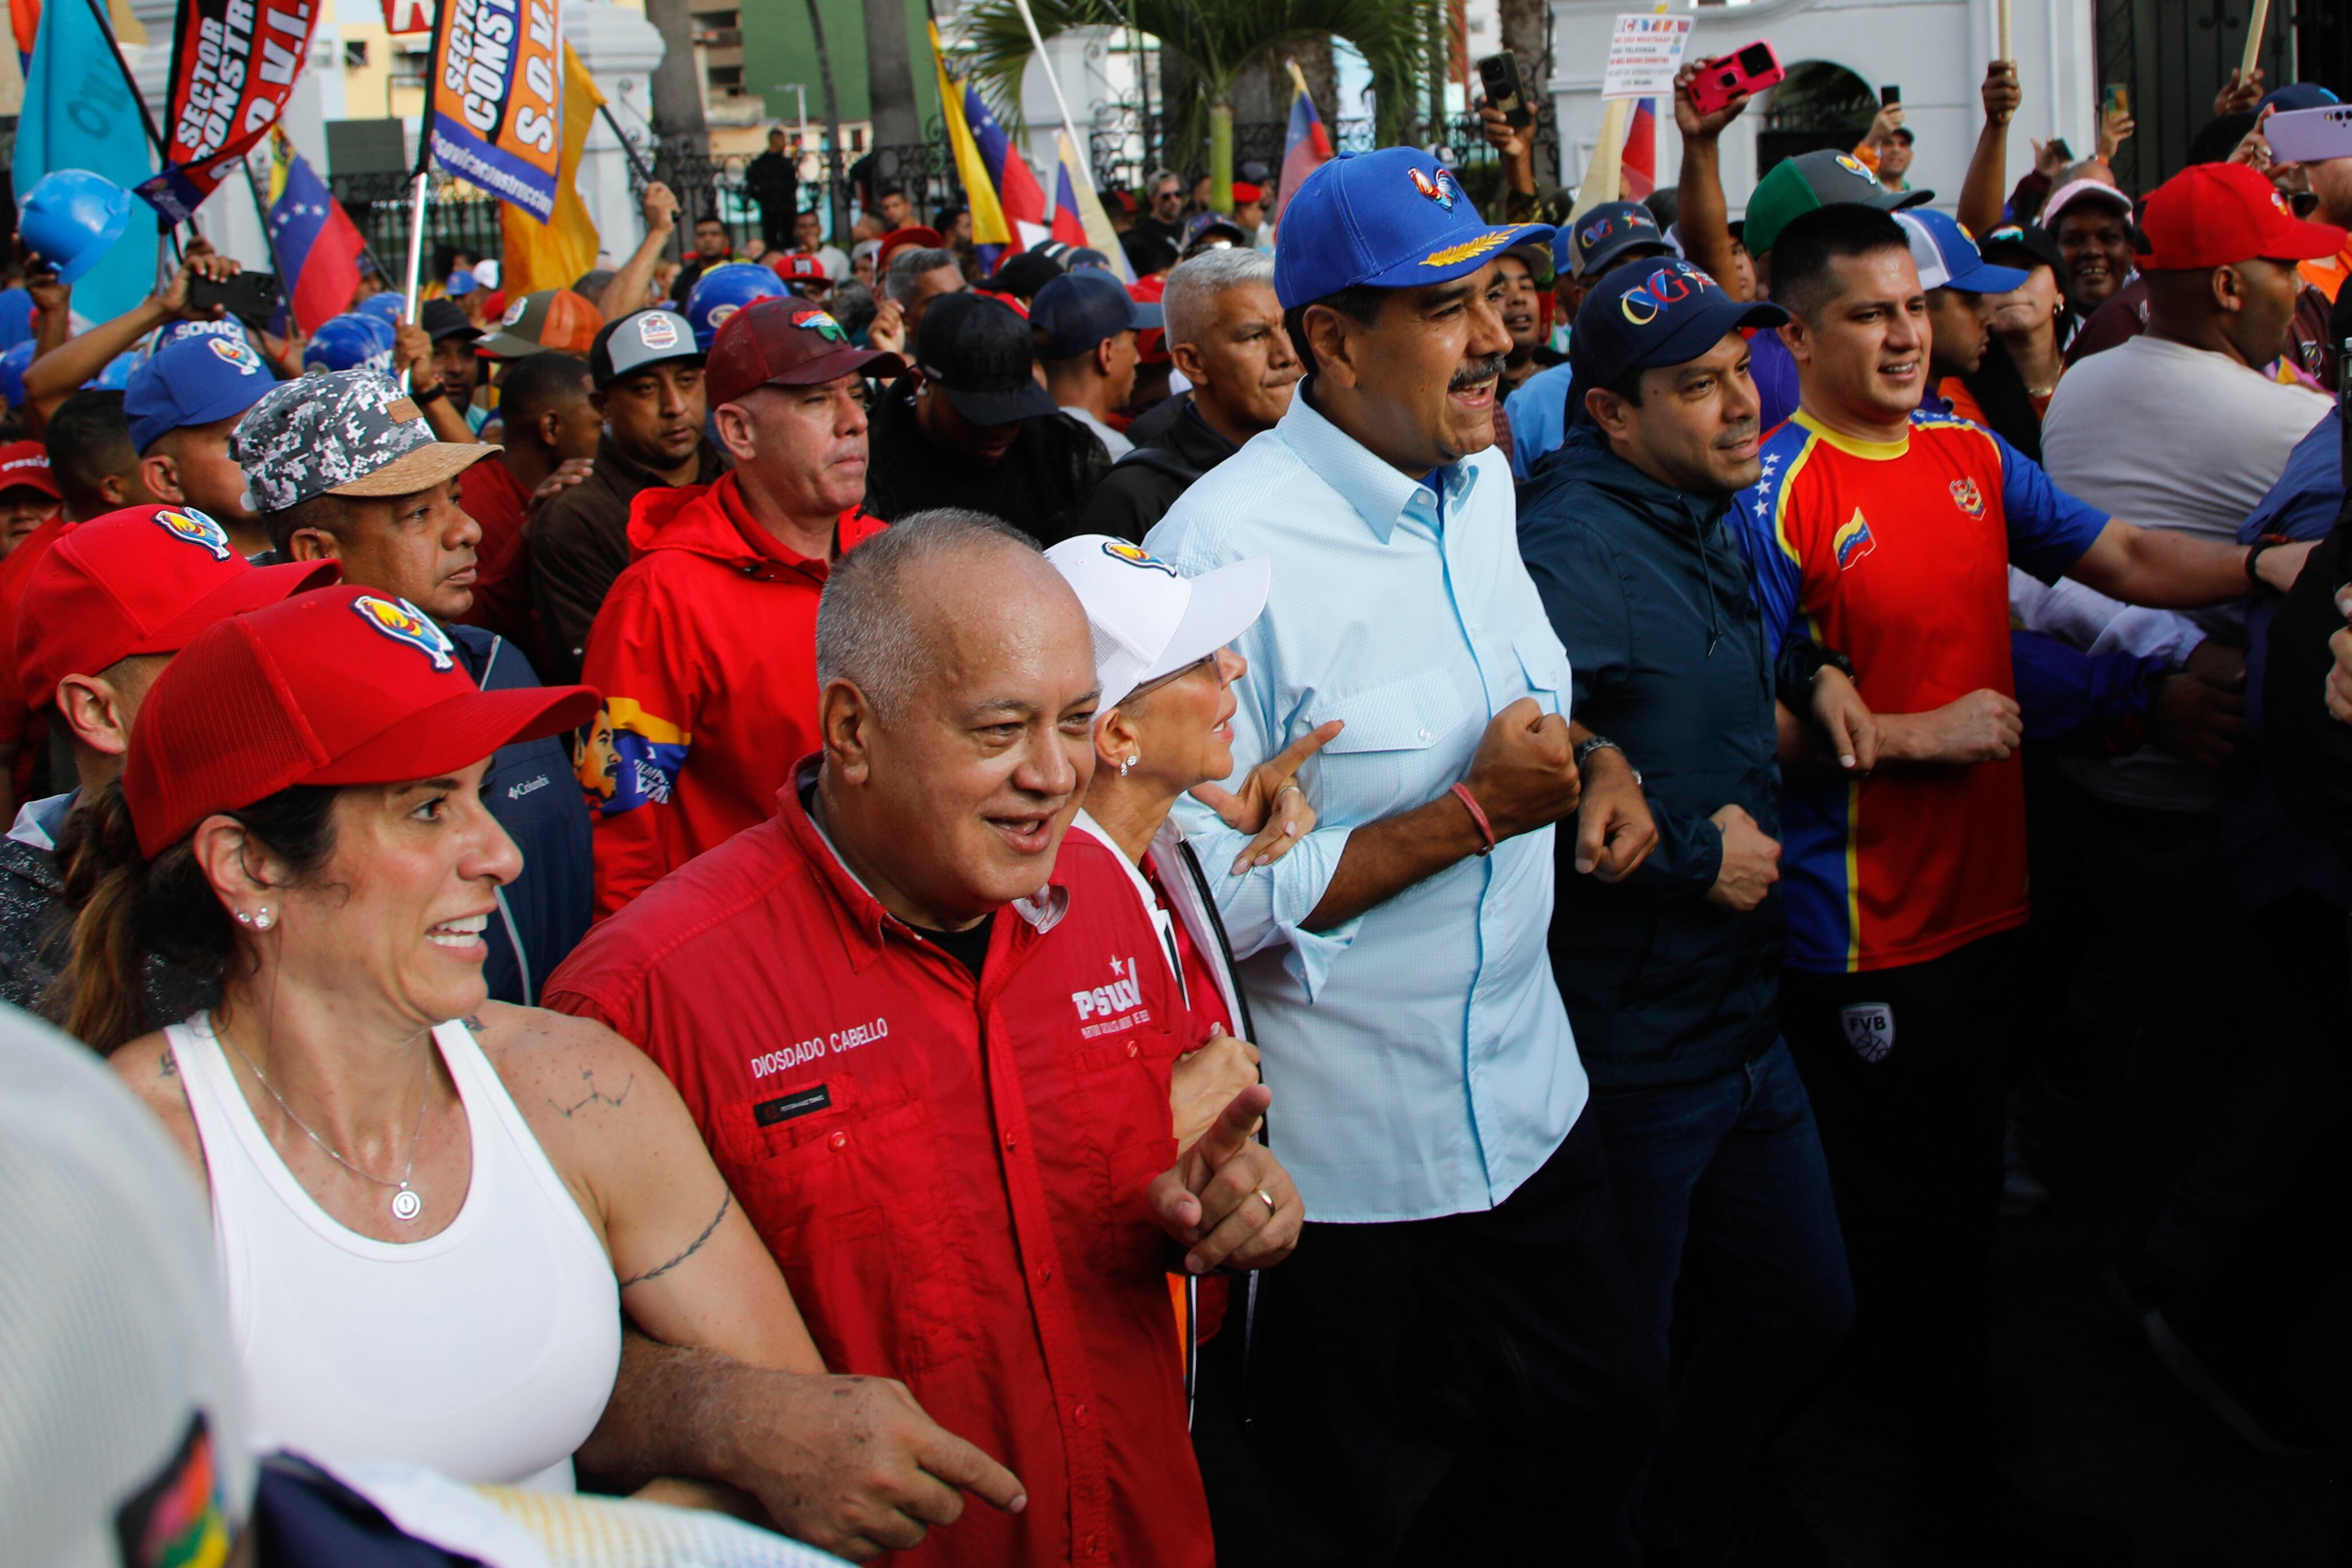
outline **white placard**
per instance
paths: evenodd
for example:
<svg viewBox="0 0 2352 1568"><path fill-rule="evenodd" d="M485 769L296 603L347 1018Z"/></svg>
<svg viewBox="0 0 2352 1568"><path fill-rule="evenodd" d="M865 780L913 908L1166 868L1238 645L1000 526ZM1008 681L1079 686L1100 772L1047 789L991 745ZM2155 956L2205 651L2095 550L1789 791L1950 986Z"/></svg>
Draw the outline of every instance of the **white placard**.
<svg viewBox="0 0 2352 1568"><path fill-rule="evenodd" d="M1675 77L1680 68L1695 19L1687 16L1654 15L1622 15L1616 17L1604 72L1601 99L1654 98L1671 99Z"/></svg>

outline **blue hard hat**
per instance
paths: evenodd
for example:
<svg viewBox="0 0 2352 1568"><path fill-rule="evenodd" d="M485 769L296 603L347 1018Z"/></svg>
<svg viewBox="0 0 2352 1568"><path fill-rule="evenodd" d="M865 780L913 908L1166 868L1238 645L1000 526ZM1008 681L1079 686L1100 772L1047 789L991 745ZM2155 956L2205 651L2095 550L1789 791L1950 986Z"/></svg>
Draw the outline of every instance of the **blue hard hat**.
<svg viewBox="0 0 2352 1568"><path fill-rule="evenodd" d="M401 292L386 290L370 296L360 303L352 313L380 319L395 326L405 318L405 296Z"/></svg>
<svg viewBox="0 0 2352 1568"><path fill-rule="evenodd" d="M85 276L107 255L124 232L130 215L131 193L98 173L68 168L45 174L19 202L18 228L28 248L57 269L59 281L69 285Z"/></svg>
<svg viewBox="0 0 2352 1568"><path fill-rule="evenodd" d="M83 383L83 390L122 390L127 388L131 372L139 361L139 356L133 351L125 351L114 357L96 376Z"/></svg>
<svg viewBox="0 0 2352 1568"><path fill-rule="evenodd" d="M11 408L20 407L26 401L24 378L35 356L36 343L28 340L0 353L0 394Z"/></svg>
<svg viewBox="0 0 2352 1568"><path fill-rule="evenodd" d="M390 326L380 319L353 311L329 319L310 338L302 354L305 373L364 369L388 373L392 372L393 347Z"/></svg>
<svg viewBox="0 0 2352 1568"><path fill-rule="evenodd" d="M707 353L719 328L737 310L759 299L785 297L787 289L771 270L753 262L723 263L702 273L689 294L685 312L698 348Z"/></svg>

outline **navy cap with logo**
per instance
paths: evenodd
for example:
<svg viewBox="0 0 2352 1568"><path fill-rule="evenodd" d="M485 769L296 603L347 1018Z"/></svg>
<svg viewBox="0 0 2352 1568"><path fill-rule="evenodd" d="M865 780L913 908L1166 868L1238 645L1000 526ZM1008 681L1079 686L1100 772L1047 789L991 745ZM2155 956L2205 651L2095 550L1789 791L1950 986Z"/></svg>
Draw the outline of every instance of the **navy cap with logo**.
<svg viewBox="0 0 2352 1568"><path fill-rule="evenodd" d="M675 361L702 362L704 356L685 317L673 310L655 307L621 317L600 328L592 344L588 358L593 385L601 390L616 380L656 364Z"/></svg>
<svg viewBox="0 0 2352 1568"><path fill-rule="evenodd" d="M917 336L916 362L927 381L940 387L957 412L978 425L1000 425L1057 413L1057 405L1031 372L1034 346L1031 326L1003 303L982 295L962 293L935 298L925 310Z"/></svg>
<svg viewBox="0 0 2352 1568"><path fill-rule="evenodd" d="M1664 253L1672 249L1650 209L1639 203L1617 202L1598 204L1571 221L1555 241L1555 257L1559 269L1580 278L1595 277L1617 258L1640 246Z"/></svg>
<svg viewBox="0 0 2352 1568"><path fill-rule="evenodd" d="M243 413L278 384L259 357L243 340L208 334L178 338L152 355L133 371L125 391L124 412L134 450L142 454L173 430L208 423Z"/></svg>
<svg viewBox="0 0 2352 1568"><path fill-rule="evenodd" d="M1050 279L1034 294L1028 319L1044 359L1068 360L1088 352L1099 343L1126 330L1144 330L1164 325L1161 306L1135 300L1115 277L1103 271L1062 274Z"/></svg>
<svg viewBox="0 0 2352 1568"><path fill-rule="evenodd" d="M1341 154L1315 170L1291 196L1283 217L1283 243L1276 251L1276 292L1284 309L1294 308L1356 286L1402 288L1448 282L1480 270L1510 245L1551 240L1552 225L1535 224L1488 225L1450 171L1425 151L1394 146L1361 155Z"/></svg>
<svg viewBox="0 0 2352 1568"><path fill-rule="evenodd" d="M1633 371L1685 363L1709 351L1727 334L1740 327L1774 328L1789 320L1787 310L1770 303L1742 301L1731 296L1706 272L1685 259L1667 257L1652 266L1625 266L1603 277L1587 296L1575 319L1570 349L1572 383L1580 388L1610 387ZM1581 393L1571 399L1574 415L1583 414Z"/></svg>

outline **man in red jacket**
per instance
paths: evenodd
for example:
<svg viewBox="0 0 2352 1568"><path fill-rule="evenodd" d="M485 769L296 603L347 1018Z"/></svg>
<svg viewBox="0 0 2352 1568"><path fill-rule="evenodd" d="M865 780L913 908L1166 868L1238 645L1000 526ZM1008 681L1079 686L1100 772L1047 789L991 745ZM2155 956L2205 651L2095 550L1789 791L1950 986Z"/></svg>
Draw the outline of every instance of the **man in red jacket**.
<svg viewBox="0 0 2352 1568"><path fill-rule="evenodd" d="M862 513L867 455L866 375L902 373L898 356L853 347L832 316L809 301L785 298L754 302L730 318L713 341L703 376L720 439L738 466L712 485L646 488L634 499L628 530L635 560L615 581L590 630L582 678L605 695L606 708L580 759L580 779L599 818L594 837L596 914L606 916L689 859L770 816L795 762L817 747L814 632L818 599L834 559L885 526Z"/></svg>
<svg viewBox="0 0 2352 1568"><path fill-rule="evenodd" d="M1097 685L1086 614L1060 578L1009 525L966 511L910 517L841 559L824 588L816 636L823 751L794 768L770 819L703 856L595 929L546 987L547 1006L604 1021L646 1050L677 1085L735 1193L781 1265L831 1371L899 1379L931 1417L1010 1467L1028 1499L1018 1514L971 1510L907 1562L993 1568L1206 1568L1213 1556L1161 1270L1262 1267L1287 1255L1303 1212L1287 1174L1250 1134L1272 1095L1253 1084L1180 1160L1169 1103L1171 1062L1191 1039L1189 1017L1124 865L1088 835L1066 835L1090 779ZM955 1520L912 1500L827 1548L858 1556L922 1543L927 1525Z"/></svg>

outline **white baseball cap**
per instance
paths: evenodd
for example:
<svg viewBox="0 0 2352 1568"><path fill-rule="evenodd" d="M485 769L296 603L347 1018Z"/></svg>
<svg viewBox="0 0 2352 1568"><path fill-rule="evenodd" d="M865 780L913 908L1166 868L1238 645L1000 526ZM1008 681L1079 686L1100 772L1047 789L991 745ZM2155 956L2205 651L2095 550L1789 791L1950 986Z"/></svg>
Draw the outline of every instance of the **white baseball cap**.
<svg viewBox="0 0 2352 1568"><path fill-rule="evenodd" d="M2035 221L2053 233L2059 216L2068 208L2085 199L2111 206L2127 220L2132 216L2133 204L2129 196L2106 181L2084 176L2056 188L2044 204Z"/></svg>
<svg viewBox="0 0 2352 1568"><path fill-rule="evenodd" d="M1089 620L1101 692L1097 714L1107 714L1139 686L1184 668L1226 646L1255 622L1264 609L1270 587L1271 558L1261 554L1190 579L1134 544L1106 535L1080 535L1063 540L1044 553L1074 589Z"/></svg>

